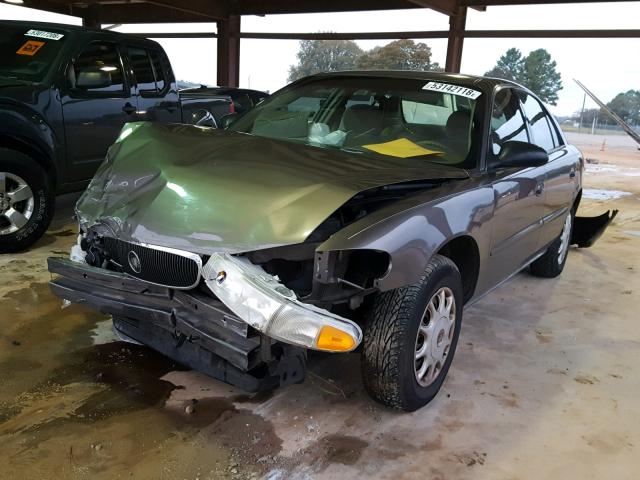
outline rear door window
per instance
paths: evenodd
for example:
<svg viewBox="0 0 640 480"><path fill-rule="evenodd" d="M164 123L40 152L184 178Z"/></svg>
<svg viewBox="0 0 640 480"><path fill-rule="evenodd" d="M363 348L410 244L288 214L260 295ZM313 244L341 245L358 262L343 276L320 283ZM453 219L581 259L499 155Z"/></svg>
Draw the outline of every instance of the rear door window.
<svg viewBox="0 0 640 480"><path fill-rule="evenodd" d="M138 48L129 47L128 50L131 67L140 92L156 91L155 79L151 62L146 50Z"/></svg>
<svg viewBox="0 0 640 480"><path fill-rule="evenodd" d="M165 87L169 82L167 68L164 66L167 65L163 61L159 52L155 50L149 50L149 53L151 60L154 72L156 83L156 88L158 92L164 91Z"/></svg>
<svg viewBox="0 0 640 480"><path fill-rule="evenodd" d="M552 121L538 100L529 94L521 93L521 98L524 112L527 119L532 137L531 142L549 152L559 145L559 141L556 134L554 138L554 131Z"/></svg>
<svg viewBox="0 0 640 480"><path fill-rule="evenodd" d="M137 47L129 47L128 50L131 67L137 83L139 92L143 95L146 94L154 94L162 92L168 82L166 72L163 67L163 63L158 52L154 50L149 50Z"/></svg>

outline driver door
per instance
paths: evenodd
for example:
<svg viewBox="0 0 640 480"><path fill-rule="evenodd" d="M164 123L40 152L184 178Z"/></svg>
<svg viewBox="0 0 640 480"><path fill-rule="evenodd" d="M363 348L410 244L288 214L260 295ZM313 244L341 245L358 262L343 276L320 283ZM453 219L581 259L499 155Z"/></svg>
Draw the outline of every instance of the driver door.
<svg viewBox="0 0 640 480"><path fill-rule="evenodd" d="M494 193L494 213L490 251L491 268L489 270L490 284L497 284L519 270L532 259L538 250L542 223L545 214L544 195L544 185L546 166L519 169L509 168L501 168L496 163L503 144L511 140L530 142L529 134L516 90L504 87L495 94L492 115L488 157L488 167Z"/></svg>
<svg viewBox="0 0 640 480"><path fill-rule="evenodd" d="M66 87L61 95L65 127L68 176L71 181L83 181L91 178L104 158L108 148L116 139L124 123L137 120L136 98L132 96L131 89L126 78L119 49L116 43L104 41L94 41L85 46L68 66L66 73ZM107 74L104 84L82 85L82 78L88 73Z"/></svg>

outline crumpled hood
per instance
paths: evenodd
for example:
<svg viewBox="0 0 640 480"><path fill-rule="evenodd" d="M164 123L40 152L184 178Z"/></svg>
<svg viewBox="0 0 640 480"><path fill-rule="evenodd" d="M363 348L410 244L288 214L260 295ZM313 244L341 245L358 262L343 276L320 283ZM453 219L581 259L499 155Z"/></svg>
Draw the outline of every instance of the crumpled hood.
<svg viewBox="0 0 640 480"><path fill-rule="evenodd" d="M101 223L116 237L128 241L146 243L206 254L217 252L234 253L303 242L313 230L333 212L357 193L375 187L412 180L469 177L464 170L430 164L420 159L404 159L344 152L336 149L313 147L297 143L187 125L166 125L138 122L125 125L120 141L111 147L105 161L78 202L76 210L82 229Z"/></svg>

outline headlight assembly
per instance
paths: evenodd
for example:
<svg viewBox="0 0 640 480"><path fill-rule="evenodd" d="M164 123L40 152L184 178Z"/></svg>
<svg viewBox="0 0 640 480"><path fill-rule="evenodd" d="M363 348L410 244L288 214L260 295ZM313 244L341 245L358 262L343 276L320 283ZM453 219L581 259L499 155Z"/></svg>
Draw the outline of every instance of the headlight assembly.
<svg viewBox="0 0 640 480"><path fill-rule="evenodd" d="M216 296L222 302L235 314L254 328L270 337L288 343L318 350L337 352L347 352L356 348L362 339L362 332L358 325L349 320L314 306L299 302L293 292L259 267L242 258L224 254L213 254L202 270L206 284Z"/></svg>

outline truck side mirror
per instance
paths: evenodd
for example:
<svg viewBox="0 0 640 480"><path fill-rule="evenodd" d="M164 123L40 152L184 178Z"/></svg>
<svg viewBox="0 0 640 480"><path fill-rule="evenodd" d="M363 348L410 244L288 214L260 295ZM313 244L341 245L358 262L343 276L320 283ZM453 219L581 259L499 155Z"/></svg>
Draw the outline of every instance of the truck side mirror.
<svg viewBox="0 0 640 480"><path fill-rule="evenodd" d="M494 165L495 168L525 168L541 166L547 163L549 159L547 152L538 146L527 142L515 141L507 141L502 146L497 160Z"/></svg>
<svg viewBox="0 0 640 480"><path fill-rule="evenodd" d="M75 87L85 89L95 89L108 87L112 84L110 75L108 72L98 68L86 68L79 71Z"/></svg>

